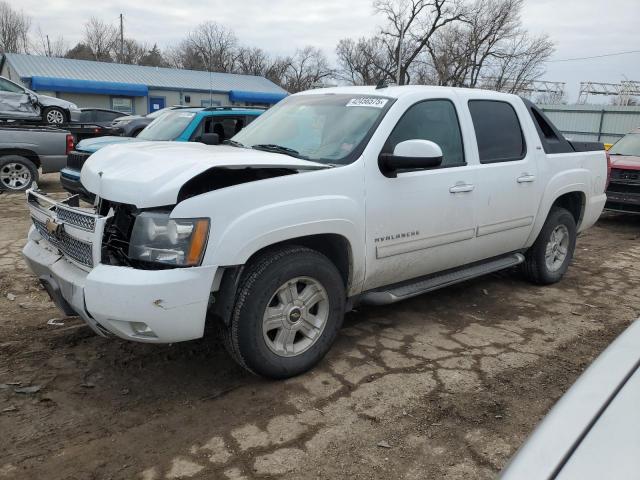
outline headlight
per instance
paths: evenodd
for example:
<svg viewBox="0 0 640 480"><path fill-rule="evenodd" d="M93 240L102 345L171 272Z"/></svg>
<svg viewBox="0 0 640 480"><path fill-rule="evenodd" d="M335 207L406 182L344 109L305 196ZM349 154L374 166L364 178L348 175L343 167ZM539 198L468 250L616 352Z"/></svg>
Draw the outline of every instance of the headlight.
<svg viewBox="0 0 640 480"><path fill-rule="evenodd" d="M132 259L178 266L196 266L201 263L208 237L209 229L209 219L170 219L168 213L144 212L137 216L132 233L129 248L129 257Z"/></svg>

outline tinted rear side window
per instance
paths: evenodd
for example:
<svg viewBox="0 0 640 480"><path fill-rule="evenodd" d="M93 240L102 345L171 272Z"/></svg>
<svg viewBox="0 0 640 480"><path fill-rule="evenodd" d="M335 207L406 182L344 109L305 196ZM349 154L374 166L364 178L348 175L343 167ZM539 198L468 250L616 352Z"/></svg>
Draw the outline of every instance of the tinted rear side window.
<svg viewBox="0 0 640 480"><path fill-rule="evenodd" d="M514 161L524 158L526 151L523 133L516 113L512 106L508 103L500 101L484 100L472 100L468 103L474 126L481 163L488 163Z"/></svg>

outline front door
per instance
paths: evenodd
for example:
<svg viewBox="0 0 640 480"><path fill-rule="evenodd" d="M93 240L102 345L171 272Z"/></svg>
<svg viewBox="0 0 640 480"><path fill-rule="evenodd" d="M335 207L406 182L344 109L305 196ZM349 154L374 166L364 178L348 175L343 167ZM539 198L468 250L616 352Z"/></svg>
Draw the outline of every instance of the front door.
<svg viewBox="0 0 640 480"><path fill-rule="evenodd" d="M468 103L474 127L478 149L480 165L477 172L477 239L474 251L474 260L479 260L519 250L524 246L530 234L539 204L541 183L538 178L537 157L541 154L537 149L539 142L531 140L528 146L517 111L512 104L502 101L470 99ZM519 115L529 115L523 108Z"/></svg>
<svg viewBox="0 0 640 480"><path fill-rule="evenodd" d="M402 141L413 139L430 140L439 145L443 152L443 161L441 167L425 170L399 171L396 178L387 178L378 169L368 165L366 179L367 280L364 289L370 289L429 274L468 263L475 236L474 203L475 197L475 168L466 164L462 137L455 105L451 100L439 99L419 102L410 107L398 122L383 147L383 153L392 153L395 146Z"/></svg>
<svg viewBox="0 0 640 480"><path fill-rule="evenodd" d="M21 87L3 78L0 78L0 115L2 118L25 119L29 119L38 118L40 113L39 107L32 100L25 90Z"/></svg>
<svg viewBox="0 0 640 480"><path fill-rule="evenodd" d="M162 109L165 108L165 97L149 97L149 113L152 113Z"/></svg>

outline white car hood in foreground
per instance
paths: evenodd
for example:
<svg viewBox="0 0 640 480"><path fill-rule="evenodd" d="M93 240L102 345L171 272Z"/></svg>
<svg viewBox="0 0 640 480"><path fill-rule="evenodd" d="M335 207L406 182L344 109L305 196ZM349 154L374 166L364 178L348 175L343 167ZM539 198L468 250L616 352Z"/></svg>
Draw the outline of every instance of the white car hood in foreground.
<svg viewBox="0 0 640 480"><path fill-rule="evenodd" d="M224 145L212 146L199 143L181 142L143 142L133 144L108 146L91 155L84 165L81 172L81 182L86 189L102 198L121 203L133 204L139 208L155 207L175 204L180 189L189 179L213 167L236 168L254 167L267 168L290 168L304 170L326 168L323 164L294 158L286 155Z"/></svg>
<svg viewBox="0 0 640 480"><path fill-rule="evenodd" d="M640 361L640 319L638 319L601 354L554 407L520 449L502 474L500 480L599 480L609 479L616 480L640 478L640 439L638 432L640 425L640 371L637 366Z"/></svg>

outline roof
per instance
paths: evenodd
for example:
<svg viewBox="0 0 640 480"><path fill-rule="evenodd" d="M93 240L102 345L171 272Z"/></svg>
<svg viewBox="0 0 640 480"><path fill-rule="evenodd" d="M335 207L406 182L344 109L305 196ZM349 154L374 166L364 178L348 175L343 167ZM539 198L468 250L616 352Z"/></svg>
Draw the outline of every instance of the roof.
<svg viewBox="0 0 640 480"><path fill-rule="evenodd" d="M257 116L264 113L265 109L257 109L237 107L238 108L214 108L194 107L189 108L183 108L179 109L179 112L187 112L198 113L204 116L220 116L243 115L253 115Z"/></svg>
<svg viewBox="0 0 640 480"><path fill-rule="evenodd" d="M390 98L400 98L404 96L419 93L428 93L436 95L441 94L445 92L450 94L455 93L462 95L471 95L481 98L520 98L515 95L491 90L429 85L413 85L395 86L396 85L380 88L373 86L349 86L322 88L302 92L294 95L307 94L332 94L363 95L378 96Z"/></svg>
<svg viewBox="0 0 640 480"><path fill-rule="evenodd" d="M18 76L23 80L28 80L34 77L44 77L71 80L82 80L86 81L144 85L150 88L174 90L229 92L233 90L274 94L286 94L285 90L264 77L226 73L186 70L81 60L10 53L5 53L4 56Z"/></svg>

